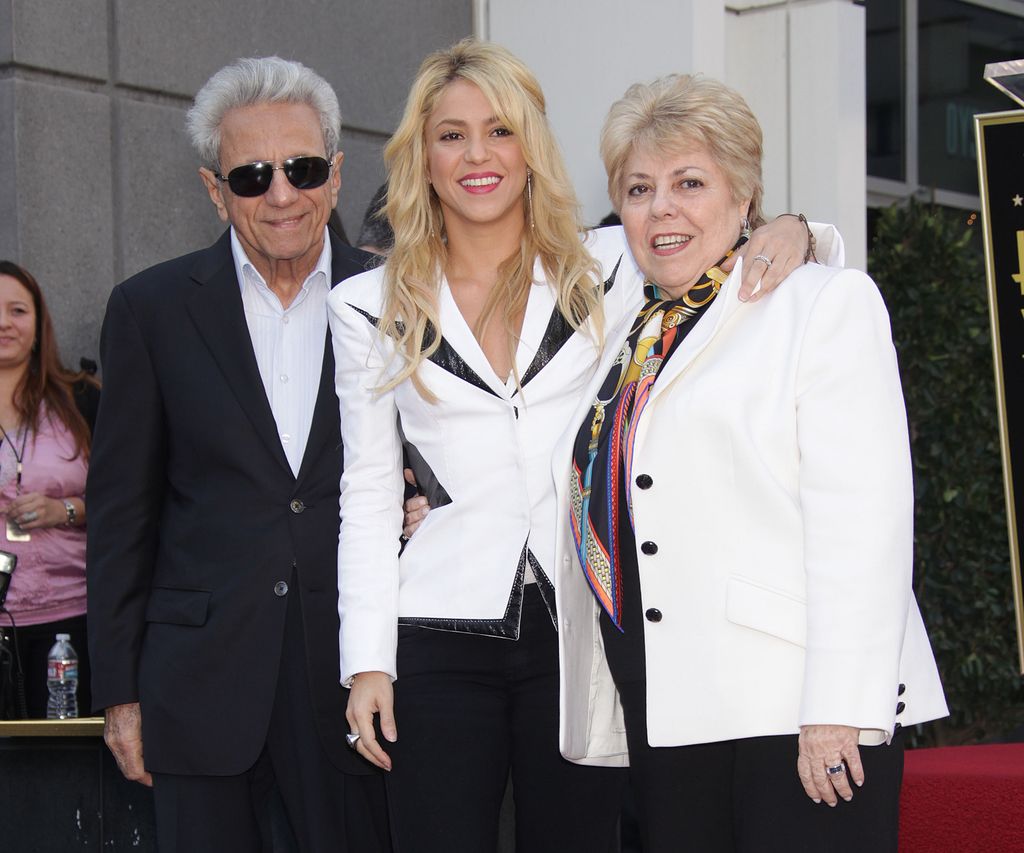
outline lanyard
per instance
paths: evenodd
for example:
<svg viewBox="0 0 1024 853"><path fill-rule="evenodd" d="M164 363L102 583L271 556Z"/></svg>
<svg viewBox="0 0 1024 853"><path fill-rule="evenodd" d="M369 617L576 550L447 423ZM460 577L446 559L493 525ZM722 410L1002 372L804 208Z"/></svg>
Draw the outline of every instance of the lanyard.
<svg viewBox="0 0 1024 853"><path fill-rule="evenodd" d="M17 493L21 494L21 489L23 469L23 462L27 441L28 430L26 429L22 437L21 449L19 451L9 437L2 425L0 425L0 434L2 437L0 444L2 444L2 440L6 440L10 446L16 460L16 483Z"/></svg>

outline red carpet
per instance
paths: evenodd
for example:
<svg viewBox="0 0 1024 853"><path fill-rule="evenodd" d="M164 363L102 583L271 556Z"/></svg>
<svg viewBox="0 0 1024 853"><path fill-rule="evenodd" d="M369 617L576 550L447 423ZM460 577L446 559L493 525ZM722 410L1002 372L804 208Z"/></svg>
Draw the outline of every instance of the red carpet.
<svg viewBox="0 0 1024 853"><path fill-rule="evenodd" d="M1024 744L1011 744L907 750L901 799L899 853L1024 853Z"/></svg>

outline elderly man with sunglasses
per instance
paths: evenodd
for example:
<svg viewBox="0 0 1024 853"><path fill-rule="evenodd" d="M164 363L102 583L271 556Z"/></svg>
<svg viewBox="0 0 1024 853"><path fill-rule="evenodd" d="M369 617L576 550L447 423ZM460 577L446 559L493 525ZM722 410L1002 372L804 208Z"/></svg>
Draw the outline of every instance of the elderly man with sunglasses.
<svg viewBox="0 0 1024 853"><path fill-rule="evenodd" d="M188 116L188 129L202 163L201 179L227 231L212 247L153 267L114 288L108 304L101 345L105 389L93 444L89 481L88 604L94 704L105 710L107 742L126 778L153 785L161 853L244 853L271 848L268 801L276 782L300 850L365 853L387 848L382 781L345 743L345 695L339 683L337 591L338 484L343 461L325 302L332 284L363 270L367 256L329 237L326 224L340 190L340 115L335 93L322 78L298 63L273 58L240 60L218 72L202 87Z"/></svg>

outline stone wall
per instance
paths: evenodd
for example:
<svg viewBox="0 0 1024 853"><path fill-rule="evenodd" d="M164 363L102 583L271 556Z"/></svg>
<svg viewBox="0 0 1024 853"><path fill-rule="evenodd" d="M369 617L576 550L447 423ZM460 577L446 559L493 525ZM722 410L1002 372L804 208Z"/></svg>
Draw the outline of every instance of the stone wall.
<svg viewBox="0 0 1024 853"><path fill-rule="evenodd" d="M379 152L398 119L413 74L426 53L472 33L472 0L293 0L289 3L221 0L0 0L0 256L24 264L38 279L48 298L66 363L76 366L80 356L97 358L99 329L108 292L118 281L154 263L210 244L222 227L199 182L196 159L184 134L184 114L195 92L212 73L238 56L276 54L304 62L326 78L337 90L342 109L344 162L339 210L348 235L354 240L368 201L384 176Z"/></svg>

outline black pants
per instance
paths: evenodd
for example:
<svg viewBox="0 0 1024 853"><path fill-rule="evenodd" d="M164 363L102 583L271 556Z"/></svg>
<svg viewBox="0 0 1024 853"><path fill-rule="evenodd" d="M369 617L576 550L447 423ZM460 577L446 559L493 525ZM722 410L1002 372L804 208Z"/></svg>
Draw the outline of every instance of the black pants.
<svg viewBox="0 0 1024 853"><path fill-rule="evenodd" d="M393 769L386 777L396 853L491 853L497 846L499 812L510 770L516 809L516 847L522 853L608 853L617 848L615 835L625 774L621 769L577 766L561 758L558 748L558 668L557 635L536 587L527 584L520 637L517 641L477 635L400 627L395 689L398 742L384 745L393 758Z"/></svg>
<svg viewBox="0 0 1024 853"><path fill-rule="evenodd" d="M623 602L623 633L613 627L605 613L601 617L601 630L609 667L623 706L630 762L630 780L645 853L810 853L897 853L899 793L903 767L903 736L897 735L890 746L862 747L860 753L865 772L865 785L854 789L850 803L840 800L835 808L813 802L804 791L797 774L797 735L761 737L679 747L651 747L648 742L646 719L646 671L641 594L635 544L628 521L621 526ZM700 703L700 685L692 685L692 702ZM701 655L700 648L678 649L679 654Z"/></svg>
<svg viewBox="0 0 1024 853"><path fill-rule="evenodd" d="M625 715L630 761L630 776L645 853L804 853L897 853L899 787L902 781L903 751L902 735L897 734L891 745L859 748L866 776L863 788L854 787L851 802L840 800L835 808L808 799L796 773L797 735L761 737L679 747L652 747L647 743L645 684L639 681L628 681L618 685Z"/></svg>
<svg viewBox="0 0 1024 853"><path fill-rule="evenodd" d="M386 853L390 851L383 780L379 775L359 776L345 774L330 762L320 743L311 703L297 582L292 584L289 600L275 703L264 750L252 768L243 774L228 776L197 776L153 774L158 847L161 853L257 853L273 849L269 802L276 783L291 829L301 853Z"/></svg>

